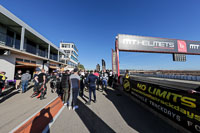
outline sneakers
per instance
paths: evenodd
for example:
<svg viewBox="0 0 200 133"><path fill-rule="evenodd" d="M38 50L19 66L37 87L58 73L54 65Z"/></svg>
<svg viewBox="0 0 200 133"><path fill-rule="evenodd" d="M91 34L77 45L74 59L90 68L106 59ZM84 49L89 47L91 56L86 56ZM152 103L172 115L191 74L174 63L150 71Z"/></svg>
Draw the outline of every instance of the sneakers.
<svg viewBox="0 0 200 133"><path fill-rule="evenodd" d="M94 100L94 103L98 102L96 101L98 100Z"/></svg>
<svg viewBox="0 0 200 133"><path fill-rule="evenodd" d="M76 106L73 107L73 110L79 109L78 108L77 104Z"/></svg>
<svg viewBox="0 0 200 133"><path fill-rule="evenodd" d="M72 106L69 106L68 109L71 110L72 108Z"/></svg>
<svg viewBox="0 0 200 133"><path fill-rule="evenodd" d="M64 103L64 106L67 106L67 103Z"/></svg>

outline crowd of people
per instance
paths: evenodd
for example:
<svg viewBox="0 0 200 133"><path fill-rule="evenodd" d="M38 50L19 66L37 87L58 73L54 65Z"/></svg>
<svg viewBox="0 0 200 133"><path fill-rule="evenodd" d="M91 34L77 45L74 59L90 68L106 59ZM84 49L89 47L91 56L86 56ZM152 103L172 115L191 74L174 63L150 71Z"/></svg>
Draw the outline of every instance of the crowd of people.
<svg viewBox="0 0 200 133"><path fill-rule="evenodd" d="M104 70L100 72L95 70L96 71L90 70L92 71L79 70L76 68L72 71L67 70L62 72L56 70L54 71L50 74L43 69L42 70L38 68L31 76L29 69L24 73L20 70L19 69L15 75L15 88L17 91L21 91L21 93L25 93L26 91L32 87L33 87L33 93L30 98L36 97L40 99L41 100L45 98L47 91L47 85L46 85L50 80L50 88L52 93L56 93L62 97L63 102L64 106L66 106L70 109L74 110L78 108L77 101L77 96L84 97L84 91L88 91L89 93L89 99L85 104L90 105L92 100L95 104L97 101L96 94L96 90L103 91L107 92L107 87L108 85L112 87L113 85L113 81L115 80L114 76L111 71L107 70L108 71ZM5 86L6 77L4 72L1 72L0 75L0 96L3 86ZM30 81L34 84L30 87ZM93 101L92 98L92 94L93 96Z"/></svg>

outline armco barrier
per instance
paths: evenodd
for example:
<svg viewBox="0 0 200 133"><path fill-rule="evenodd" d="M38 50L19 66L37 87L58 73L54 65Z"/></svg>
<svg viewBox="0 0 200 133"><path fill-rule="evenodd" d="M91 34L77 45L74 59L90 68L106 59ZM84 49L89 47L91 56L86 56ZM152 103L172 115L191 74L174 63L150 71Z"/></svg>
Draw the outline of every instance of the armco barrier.
<svg viewBox="0 0 200 133"><path fill-rule="evenodd" d="M170 88L166 86L161 86L144 82L137 81L133 79L124 79L123 81L123 85L124 91L133 94L131 95L147 105L154 110L158 112L167 117L178 124L191 131L192 132L200 132L200 94L192 94L180 89Z"/></svg>

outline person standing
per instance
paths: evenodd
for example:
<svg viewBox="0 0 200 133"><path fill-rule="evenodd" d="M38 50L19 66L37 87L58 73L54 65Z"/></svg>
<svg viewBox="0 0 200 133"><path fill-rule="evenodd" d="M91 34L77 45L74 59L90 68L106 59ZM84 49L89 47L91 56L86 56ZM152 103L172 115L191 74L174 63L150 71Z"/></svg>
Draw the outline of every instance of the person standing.
<svg viewBox="0 0 200 133"><path fill-rule="evenodd" d="M0 72L0 97L2 95L2 91L5 85L6 77L4 72Z"/></svg>
<svg viewBox="0 0 200 133"><path fill-rule="evenodd" d="M40 93L37 97L38 99L40 96L40 100L44 99L44 95L46 94L46 88L47 90L46 85L46 76L45 71L46 70L42 69L40 74L38 75L38 79L39 85L38 85Z"/></svg>
<svg viewBox="0 0 200 133"><path fill-rule="evenodd" d="M33 92L34 92L31 97L33 98L33 97L37 96L39 91L38 92L39 87L38 89L39 84L38 77L39 72L40 71L36 70L34 75L33 76L34 85Z"/></svg>
<svg viewBox="0 0 200 133"><path fill-rule="evenodd" d="M87 81L89 85L89 101L85 104L90 105L91 103L91 95L93 92L94 102L95 104L96 102L96 84L98 80L98 78L95 74L94 76L94 72L92 71L90 71L90 75L88 77Z"/></svg>
<svg viewBox="0 0 200 133"><path fill-rule="evenodd" d="M21 88L19 87L21 80L21 75L22 77L21 72L21 70L18 70L16 75L15 78L16 82L15 87L15 89L19 90Z"/></svg>
<svg viewBox="0 0 200 133"><path fill-rule="evenodd" d="M65 106L67 106L69 95L70 81L70 77L69 70L66 70L65 73L62 74L61 81L61 86L63 90L63 102Z"/></svg>
<svg viewBox="0 0 200 133"><path fill-rule="evenodd" d="M80 84L80 76L78 74L78 68L75 68L73 72L74 72L70 77L70 92L69 107L69 111L72 107L73 104L73 110L77 109L79 107L76 105L78 94L79 94Z"/></svg>
<svg viewBox="0 0 200 133"><path fill-rule="evenodd" d="M96 70L95 69L94 75L98 77L98 79L99 79L99 75L100 76L98 71ZM97 84L97 90L99 90L99 83L100 85L99 80L95 83Z"/></svg>
<svg viewBox="0 0 200 133"><path fill-rule="evenodd" d="M105 73L105 69L102 76L102 89L105 91L107 91L107 86L108 76L106 72Z"/></svg>
<svg viewBox="0 0 200 133"><path fill-rule="evenodd" d="M22 88L22 93L25 93L27 91L28 83L31 78L30 71L28 70L27 69L26 73L25 73L21 76Z"/></svg>
<svg viewBox="0 0 200 133"><path fill-rule="evenodd" d="M84 95L84 91L85 83L84 85L85 81L85 75L83 71L81 71L79 75L80 75L80 96L83 97Z"/></svg>

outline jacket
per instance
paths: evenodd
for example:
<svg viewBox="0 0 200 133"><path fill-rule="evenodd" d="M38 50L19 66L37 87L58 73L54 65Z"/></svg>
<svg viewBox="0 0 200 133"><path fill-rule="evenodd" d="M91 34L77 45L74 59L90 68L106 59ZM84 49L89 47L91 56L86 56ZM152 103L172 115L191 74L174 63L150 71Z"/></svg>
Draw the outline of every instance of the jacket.
<svg viewBox="0 0 200 133"><path fill-rule="evenodd" d="M64 88L69 88L69 79L70 75L68 74L63 74L61 78L61 87Z"/></svg>

